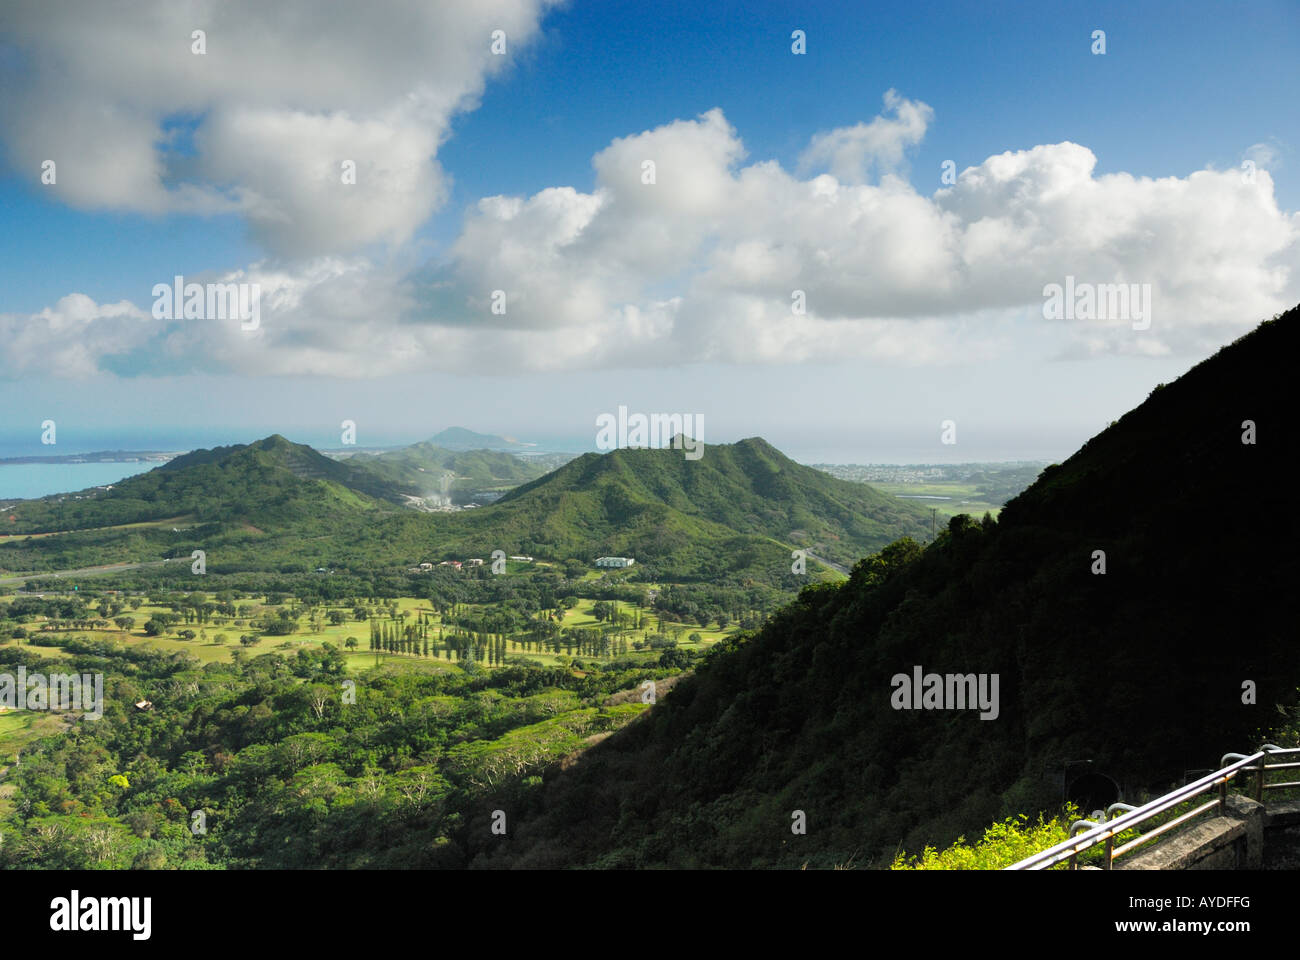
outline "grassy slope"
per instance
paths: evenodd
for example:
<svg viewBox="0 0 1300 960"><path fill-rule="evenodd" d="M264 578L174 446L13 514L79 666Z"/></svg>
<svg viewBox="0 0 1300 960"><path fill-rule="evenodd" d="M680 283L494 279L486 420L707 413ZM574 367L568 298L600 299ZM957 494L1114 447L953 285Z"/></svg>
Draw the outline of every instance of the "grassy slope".
<svg viewBox="0 0 1300 960"><path fill-rule="evenodd" d="M376 654L369 649L370 622L352 620L352 605L344 603L322 606L321 629L313 629L308 614L299 616L295 633L285 636L263 636L258 642L245 647L239 642L241 634L250 633L250 627L214 621L206 625L177 623L160 636L149 637L142 628L153 615L171 612L171 608L146 602L124 614L135 618L135 627L128 632L113 626L106 629L75 629L47 632L40 631L44 617L24 624L37 638L55 643L69 637L107 640L128 647L150 648L166 653L183 653L197 657L202 663L230 662L234 653L242 650L248 656L277 652L291 657L300 649L312 649L329 642L348 657L350 671L366 670L376 662ZM724 630L692 624L667 624L666 628L683 650L703 650L738 631L734 626ZM443 620L426 598L403 597L393 601L412 623L421 614L431 620L431 640L435 640ZM579 599L560 622L564 628L598 628L601 624L594 615L595 600ZM451 668L445 650L438 651L441 658L423 659L405 654L379 653L378 660L400 664L422 665L430 669ZM511 635L508 656L522 656L546 664L568 661L573 658L530 649L525 653L518 642L522 636ZM274 617L284 605L266 606L264 596L238 601L253 608L252 618ZM42 656L64 657L67 653L58 646L31 645ZM330 624L323 614L332 608L347 614L349 620L339 625ZM176 635L182 630L204 631L208 637L186 640ZM463 608L475 613L487 613L492 605L468 603ZM646 633L658 629L655 617L647 613ZM351 636L359 642L355 650L349 653L344 642ZM4 616L7 598L0 597L0 617ZM0 638L0 653L12 641ZM377 622L392 624L385 614ZM699 634L700 641L690 641L689 636ZM629 634L629 640L638 638L640 634Z"/></svg>

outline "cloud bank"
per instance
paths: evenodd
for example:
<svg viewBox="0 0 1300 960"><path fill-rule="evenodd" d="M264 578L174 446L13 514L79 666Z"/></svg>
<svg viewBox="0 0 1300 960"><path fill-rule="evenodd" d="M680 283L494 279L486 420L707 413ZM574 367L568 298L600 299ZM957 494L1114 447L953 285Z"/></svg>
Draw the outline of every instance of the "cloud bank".
<svg viewBox="0 0 1300 960"><path fill-rule="evenodd" d="M55 16L48 5L19 5L0 16L31 68L30 81L0 94L9 158L22 171L57 158L59 197L79 208L242 216L268 255L241 271L187 279L257 283L262 290L261 327L243 332L235 322L153 320L147 303L99 304L79 292L35 315L0 315L0 374L82 377L99 370L141 373L223 369L253 374L363 377L432 370L495 372L722 363L749 364L855 359L912 365L968 360L1010 349L1019 331L1050 329L1059 355L1205 353L1300 299L1300 216L1278 209L1263 145L1249 146L1256 172L1199 170L1181 178L1099 174L1090 149L1068 141L990 156L957 176L928 193L902 176L906 160L936 118L931 107L890 90L878 117L813 136L792 172L771 159L752 159L720 108L616 139L592 158L594 188L554 185L529 196L485 196L468 212L458 236L439 261L411 271L400 252L446 197L447 181L435 158L455 113L471 108L502 60L489 52L488 37L498 27L516 44L536 35L542 3L499 1L464 5L392 3L390 18L309 4L222 3L87 5L78 21ZM1151 284L1152 325L1137 332L1122 318L1067 322L1042 318L1045 285L1076 282ZM206 30L208 54L191 54L191 30ZM340 184L339 163L356 162L356 185Z"/></svg>

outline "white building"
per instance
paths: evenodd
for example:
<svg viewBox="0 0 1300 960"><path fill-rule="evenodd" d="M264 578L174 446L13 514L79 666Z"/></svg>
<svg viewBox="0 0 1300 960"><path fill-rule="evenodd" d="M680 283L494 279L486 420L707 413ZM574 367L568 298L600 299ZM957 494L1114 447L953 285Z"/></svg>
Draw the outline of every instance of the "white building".
<svg viewBox="0 0 1300 960"><path fill-rule="evenodd" d="M596 559L595 564L598 567L613 568L624 568L629 567L635 563L635 559L622 557L601 557Z"/></svg>

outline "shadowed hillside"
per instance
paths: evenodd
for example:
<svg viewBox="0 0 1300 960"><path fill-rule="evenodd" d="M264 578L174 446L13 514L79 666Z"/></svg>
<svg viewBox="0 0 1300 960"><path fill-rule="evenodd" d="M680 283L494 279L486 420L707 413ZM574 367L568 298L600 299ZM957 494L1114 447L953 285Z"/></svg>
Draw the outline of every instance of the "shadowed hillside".
<svg viewBox="0 0 1300 960"><path fill-rule="evenodd" d="M857 564L847 584L812 586L757 635L722 646L648 715L585 754L569 772L551 774L539 796L514 815L514 835L480 844L477 865L719 866L885 865L900 845L912 851L974 833L992 820L1060 802L1062 761L1084 759L1131 790L1180 780L1185 768L1209 766L1227 751L1251 747L1297 696L1300 668L1294 637L1295 519L1283 478L1290 459L1288 386L1300 312L1293 310L1250 333L1153 395L1008 504L996 524L958 516L930 548L902 542ZM973 710L895 710L891 679L920 665L926 672L1000 675L997 719L983 719ZM807 835L791 834L792 811L805 812ZM1258 443L1243 444L1243 420L1256 423ZM1257 684L1257 704L1242 703L1245 681ZM1105 574L1097 574L1095 550L1105 553Z"/></svg>

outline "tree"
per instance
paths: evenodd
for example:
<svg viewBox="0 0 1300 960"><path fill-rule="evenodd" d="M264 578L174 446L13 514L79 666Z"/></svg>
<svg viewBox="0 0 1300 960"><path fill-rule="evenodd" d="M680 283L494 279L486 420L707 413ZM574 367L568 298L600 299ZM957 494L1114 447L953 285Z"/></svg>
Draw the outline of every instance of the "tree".
<svg viewBox="0 0 1300 960"><path fill-rule="evenodd" d="M165 632L166 628L165 624L161 622L156 618L152 618L145 623L143 630L147 636L157 636Z"/></svg>
<svg viewBox="0 0 1300 960"><path fill-rule="evenodd" d="M132 863L132 869L149 870L157 870L162 869L166 866L167 860L165 850L160 844L153 843L143 849L135 857Z"/></svg>
<svg viewBox="0 0 1300 960"><path fill-rule="evenodd" d="M683 669L690 665L690 658L685 651L676 648L663 651L659 661L659 666L668 669Z"/></svg>
<svg viewBox="0 0 1300 960"><path fill-rule="evenodd" d="M120 630L129 632L134 628L136 621L134 617L128 616L123 616L115 618L114 622Z"/></svg>
<svg viewBox="0 0 1300 960"><path fill-rule="evenodd" d="M855 568L864 570L866 584L873 585L883 581L918 558L922 552L921 547L910 538L903 538L886 546L882 551L861 560ZM952 537L960 537L972 527L973 523L968 515L960 514L950 519L949 532Z"/></svg>
<svg viewBox="0 0 1300 960"><path fill-rule="evenodd" d="M348 636L344 642L344 646L349 650L354 650L358 646L358 642L357 638L353 636Z"/></svg>

